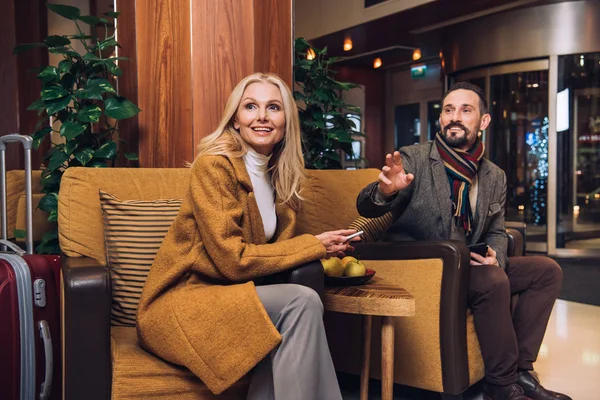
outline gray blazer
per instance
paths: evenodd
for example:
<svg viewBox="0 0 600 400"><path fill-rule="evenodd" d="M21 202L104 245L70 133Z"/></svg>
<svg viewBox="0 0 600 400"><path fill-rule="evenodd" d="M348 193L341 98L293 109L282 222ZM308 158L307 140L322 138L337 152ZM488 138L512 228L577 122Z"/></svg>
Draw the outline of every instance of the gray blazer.
<svg viewBox="0 0 600 400"><path fill-rule="evenodd" d="M404 147L399 150L401 154L406 172L414 174L415 179L407 188L397 193L384 204L379 204L375 200L378 182L371 183L360 192L357 199L357 208L360 215L369 218L378 217L393 210L396 218L383 239L389 241L450 240L453 220L450 186L442 159L435 145L431 142ZM484 242L496 251L499 264L504 269L506 265L507 241L505 222L506 175L502 170L490 161L483 158L477 175L478 185L476 211L473 222L473 233L469 239L468 244Z"/></svg>

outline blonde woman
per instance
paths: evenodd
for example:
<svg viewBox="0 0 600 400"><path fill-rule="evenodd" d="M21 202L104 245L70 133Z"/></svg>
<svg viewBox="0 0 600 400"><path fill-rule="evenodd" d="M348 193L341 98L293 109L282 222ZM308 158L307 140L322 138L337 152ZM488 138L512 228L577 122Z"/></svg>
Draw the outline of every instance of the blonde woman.
<svg viewBox="0 0 600 400"><path fill-rule="evenodd" d="M248 399L342 399L326 340L322 318L323 306L317 293L311 288L292 284L254 285L262 278L353 249L344 239L355 230L331 231L315 236L309 234L294 236L296 215L301 203L300 185L305 177L297 109L288 86L276 75L255 73L245 78L236 86L229 98L224 115L216 131L204 139L199 146L199 153L191 168L190 187L179 212L157 255L145 285L137 317L138 331L142 345L148 350L170 362L185 366L201 379L213 393L220 394L252 369Z"/></svg>

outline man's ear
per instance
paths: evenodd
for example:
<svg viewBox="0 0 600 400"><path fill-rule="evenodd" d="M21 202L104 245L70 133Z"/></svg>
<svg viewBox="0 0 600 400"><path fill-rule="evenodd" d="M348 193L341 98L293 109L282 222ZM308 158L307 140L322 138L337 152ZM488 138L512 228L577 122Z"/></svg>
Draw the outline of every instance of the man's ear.
<svg viewBox="0 0 600 400"><path fill-rule="evenodd" d="M479 130L482 131L486 129L489 125L491 122L491 117L489 113L487 113L483 115L481 119L480 126Z"/></svg>

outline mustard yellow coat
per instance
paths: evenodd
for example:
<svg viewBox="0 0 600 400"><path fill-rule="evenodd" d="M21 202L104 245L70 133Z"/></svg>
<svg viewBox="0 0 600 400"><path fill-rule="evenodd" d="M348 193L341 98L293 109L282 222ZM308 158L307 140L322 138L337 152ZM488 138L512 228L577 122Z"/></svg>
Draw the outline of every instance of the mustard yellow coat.
<svg viewBox="0 0 600 400"><path fill-rule="evenodd" d="M137 320L138 333L143 347L170 362L185 366L201 379L214 394L221 393L243 376L279 344L281 337L268 316L256 292L252 279L282 271L325 256L325 248L313 234L294 237L296 214L291 208L280 204L276 205L277 229L271 243L267 244L261 217L243 159L220 156L205 156L195 161L190 173L190 187L185 196L181 208L156 257L147 279L138 309Z"/></svg>

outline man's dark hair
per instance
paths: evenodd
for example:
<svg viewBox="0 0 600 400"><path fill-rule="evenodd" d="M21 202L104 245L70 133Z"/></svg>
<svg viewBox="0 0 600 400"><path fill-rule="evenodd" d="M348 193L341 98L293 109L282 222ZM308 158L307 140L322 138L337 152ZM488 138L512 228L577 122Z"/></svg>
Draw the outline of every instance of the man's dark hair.
<svg viewBox="0 0 600 400"><path fill-rule="evenodd" d="M459 89L468 90L475 92L478 96L480 100L479 105L481 115L488 113L488 103L484 93L482 89L478 86L469 82L464 81L458 82L453 84L445 94L442 99L442 104L447 96L452 92Z"/></svg>

